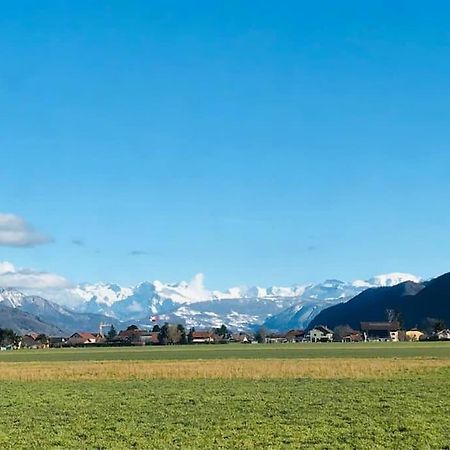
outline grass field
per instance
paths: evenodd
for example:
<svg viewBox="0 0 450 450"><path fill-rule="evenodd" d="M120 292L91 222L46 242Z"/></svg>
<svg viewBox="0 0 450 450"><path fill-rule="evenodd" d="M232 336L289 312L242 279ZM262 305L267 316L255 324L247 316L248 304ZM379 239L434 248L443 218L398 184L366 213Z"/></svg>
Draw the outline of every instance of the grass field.
<svg viewBox="0 0 450 450"><path fill-rule="evenodd" d="M25 350L14 352L0 352L0 361L20 362L45 361L123 361L168 360L227 359L264 359L273 358L282 359L325 358L329 357L336 358L415 358L419 357L432 358L450 358L450 343L429 342L423 343L403 342L405 343L355 343L289 344L247 345L243 344L182 346L163 346L104 348L84 348L50 349L45 351Z"/></svg>
<svg viewBox="0 0 450 450"><path fill-rule="evenodd" d="M450 449L450 345L437 343L421 344L383 344L283 345L238 345L156 348L36 350L0 353L0 448L41 449L53 448L120 449L130 448L149 449L254 449L305 448L386 449Z"/></svg>

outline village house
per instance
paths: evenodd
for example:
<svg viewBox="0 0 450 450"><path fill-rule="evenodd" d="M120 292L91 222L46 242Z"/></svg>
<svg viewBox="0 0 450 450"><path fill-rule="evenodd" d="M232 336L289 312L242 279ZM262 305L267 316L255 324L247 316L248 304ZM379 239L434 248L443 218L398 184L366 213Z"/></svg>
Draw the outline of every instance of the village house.
<svg viewBox="0 0 450 450"><path fill-rule="evenodd" d="M309 334L309 338L310 342L332 342L333 340L333 331L328 328L328 327L321 325L319 325L310 330Z"/></svg>
<svg viewBox="0 0 450 450"><path fill-rule="evenodd" d="M361 322L360 326L364 337L364 341L388 341L397 342L404 339L404 333L401 331L399 322L395 321L390 322Z"/></svg>
<svg viewBox="0 0 450 450"><path fill-rule="evenodd" d="M354 331L342 337L342 342L361 342L363 339L363 337L360 332Z"/></svg>
<svg viewBox="0 0 450 450"><path fill-rule="evenodd" d="M70 346L87 345L94 344L97 342L97 338L94 333L86 332L77 332L72 334L69 338L66 343L66 345Z"/></svg>
<svg viewBox="0 0 450 450"><path fill-rule="evenodd" d="M418 341L424 338L425 336L425 334L419 330L417 329L413 329L406 331L405 336L406 336L406 340L411 341Z"/></svg>
<svg viewBox="0 0 450 450"><path fill-rule="evenodd" d="M286 341L292 343L296 343L303 342L305 339L305 331L303 330L297 330L293 329L293 330L288 331L285 336L286 337Z"/></svg>
<svg viewBox="0 0 450 450"><path fill-rule="evenodd" d="M443 329L445 330L438 331L436 334L436 338L439 340L450 340L450 329Z"/></svg>
<svg viewBox="0 0 450 450"><path fill-rule="evenodd" d="M157 344L159 343L158 336L158 332L152 332L147 330L139 329L137 326L133 325L124 330L120 331L115 340L118 341L122 341L128 343L132 345L144 345Z"/></svg>
<svg viewBox="0 0 450 450"><path fill-rule="evenodd" d="M69 338L63 337L48 337L49 347L54 348L59 348L63 347L66 343L68 339Z"/></svg>
<svg viewBox="0 0 450 450"><path fill-rule="evenodd" d="M36 333L29 333L25 335L24 335L21 340L21 347L24 348L34 349L43 348L48 348L49 346L48 340L44 335L40 335Z"/></svg>
<svg viewBox="0 0 450 450"><path fill-rule="evenodd" d="M209 331L193 331L191 336L191 342L194 344L205 344L214 343L215 341L215 334Z"/></svg>
<svg viewBox="0 0 450 450"><path fill-rule="evenodd" d="M232 341L240 343L251 343L252 341L252 339L250 335L246 333L242 332L238 333L236 333L232 335Z"/></svg>
<svg viewBox="0 0 450 450"><path fill-rule="evenodd" d="M272 334L268 334L265 339L265 343L271 344L276 343L285 343L287 342L286 335L281 333L270 333Z"/></svg>

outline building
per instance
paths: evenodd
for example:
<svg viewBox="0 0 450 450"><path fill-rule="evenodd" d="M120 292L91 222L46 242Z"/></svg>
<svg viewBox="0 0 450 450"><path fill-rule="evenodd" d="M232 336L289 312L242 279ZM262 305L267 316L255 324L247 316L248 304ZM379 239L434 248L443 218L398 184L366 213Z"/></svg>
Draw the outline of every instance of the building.
<svg viewBox="0 0 450 450"><path fill-rule="evenodd" d="M36 333L30 333L23 336L21 342L21 347L24 348L34 349L43 348L47 348L49 347L49 343L47 338L43 335L39 335Z"/></svg>
<svg viewBox="0 0 450 450"><path fill-rule="evenodd" d="M332 342L333 340L333 331L328 328L328 327L321 325L319 325L310 330L309 335L309 340L312 342Z"/></svg>
<svg viewBox="0 0 450 450"><path fill-rule="evenodd" d="M271 344L274 343L287 343L286 335L281 333L270 333L272 334L268 334L265 339L265 343Z"/></svg>
<svg viewBox="0 0 450 450"><path fill-rule="evenodd" d="M215 334L209 331L193 331L191 335L191 342L194 344L203 344L214 343L215 341Z"/></svg>
<svg viewBox="0 0 450 450"><path fill-rule="evenodd" d="M93 333L85 332L76 332L70 336L65 345L72 346L87 345L94 344L97 342L97 338Z"/></svg>
<svg viewBox="0 0 450 450"><path fill-rule="evenodd" d="M450 329L443 329L445 330L438 331L436 334L437 339L440 340L450 340Z"/></svg>
<svg viewBox="0 0 450 450"><path fill-rule="evenodd" d="M295 330L295 329L287 332L285 336L286 337L286 341L292 343L296 343L303 342L305 339L305 331L303 330Z"/></svg>
<svg viewBox="0 0 450 450"><path fill-rule="evenodd" d="M240 343L251 343L252 341L252 339L250 335L246 333L242 332L238 333L236 333L232 335L232 341Z"/></svg>
<svg viewBox="0 0 450 450"><path fill-rule="evenodd" d="M158 336L158 332L152 332L147 330L143 330L134 325L133 325L124 330L120 331L115 340L120 341L133 345L144 345L157 344L159 343Z"/></svg>
<svg viewBox="0 0 450 450"><path fill-rule="evenodd" d="M363 332L364 341L387 341L398 342L399 340L403 340L404 335L401 331L399 322L395 321L390 322L362 322L360 323L362 334Z"/></svg>
<svg viewBox="0 0 450 450"><path fill-rule="evenodd" d="M49 347L54 348L59 348L63 347L66 343L68 339L65 337L48 337Z"/></svg>
<svg viewBox="0 0 450 450"><path fill-rule="evenodd" d="M410 330L406 331L405 336L406 336L406 340L411 341L418 341L424 338L425 337L424 333L419 330L415 329Z"/></svg>
<svg viewBox="0 0 450 450"><path fill-rule="evenodd" d="M360 332L354 331L342 337L342 342L359 342L363 341L363 337Z"/></svg>

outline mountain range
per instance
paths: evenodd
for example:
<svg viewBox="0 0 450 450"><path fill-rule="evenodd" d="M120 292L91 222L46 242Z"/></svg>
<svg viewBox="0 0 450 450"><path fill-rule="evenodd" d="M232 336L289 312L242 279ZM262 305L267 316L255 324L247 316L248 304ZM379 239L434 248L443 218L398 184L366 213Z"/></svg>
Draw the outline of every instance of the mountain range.
<svg viewBox="0 0 450 450"><path fill-rule="evenodd" d="M14 289L0 289L0 304L10 309L16 309L33 316L38 320L33 331L43 332L43 325L52 326L66 333L83 330L96 331L101 322L113 324L118 328L133 323L142 326L150 326L157 322L166 322L181 323L188 327L204 328L217 327L224 324L233 330L245 330L254 329L263 325L272 330L284 330L292 328L306 328L322 310L347 301L370 288L395 286L407 280L419 283L420 279L412 274L394 273L363 280L348 282L330 280L320 283L282 287L235 287L224 292L207 290L204 286L202 274L198 275L190 282L181 282L174 284L168 284L158 281L150 282L146 281L132 287L125 287L111 283L85 284L65 291L62 298L70 307L61 304L61 297L58 303L30 293L25 294ZM19 329L32 329L30 323L25 327L25 321Z"/></svg>
<svg viewBox="0 0 450 450"><path fill-rule="evenodd" d="M165 284L159 281L141 283L134 287L122 287L116 284L82 285L73 290L72 295L78 298L78 310L86 312L103 314L122 320L135 321L144 325L149 323L149 316L158 317L160 321L180 322L189 327L205 328L210 327L218 327L223 323L232 329L240 330L255 328L264 324L268 329L283 330L289 328L304 328L322 310L337 303L345 302L368 288L383 286L392 286L407 280L419 282L419 278L411 274L393 273L374 277L368 280L358 280L351 282L344 282L337 280L327 280L323 283L299 284L289 287L233 287L224 292L205 290L202 274L197 275L191 282L182 282L174 284Z"/></svg>
<svg viewBox="0 0 450 450"><path fill-rule="evenodd" d="M100 323L104 322L113 324L117 327L121 327L121 321L99 314L77 312L61 305L43 298L39 296L27 295L15 289L7 288L0 288L0 328L11 328L21 332L34 332L55 335L61 335L70 334L76 331L84 330L97 331Z"/></svg>

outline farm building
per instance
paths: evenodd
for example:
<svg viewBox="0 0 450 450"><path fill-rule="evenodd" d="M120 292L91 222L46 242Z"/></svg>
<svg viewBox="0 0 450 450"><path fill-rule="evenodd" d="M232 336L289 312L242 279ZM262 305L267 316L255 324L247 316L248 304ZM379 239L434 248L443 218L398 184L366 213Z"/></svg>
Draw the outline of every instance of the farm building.
<svg viewBox="0 0 450 450"><path fill-rule="evenodd" d="M411 341L418 341L422 339L425 336L424 333L419 330L415 329L410 330L406 331L405 336L406 336L406 340Z"/></svg>
<svg viewBox="0 0 450 450"><path fill-rule="evenodd" d="M133 345L142 345L157 344L159 343L158 336L158 332L153 332L146 330L140 329L134 325L133 325L124 330L120 331L115 340L120 341L127 342Z"/></svg>
<svg viewBox="0 0 450 450"><path fill-rule="evenodd" d="M191 342L194 344L201 344L214 343L215 341L215 334L209 331L193 331L192 334Z"/></svg>
<svg viewBox="0 0 450 450"><path fill-rule="evenodd" d="M251 343L252 341L252 339L250 335L246 333L242 332L238 333L236 333L232 335L232 341L242 343Z"/></svg>
<svg viewBox="0 0 450 450"><path fill-rule="evenodd" d="M400 324L396 320L391 322L361 322L361 330L364 337L364 341L388 341L397 342L402 339L402 333L400 330Z"/></svg>
<svg viewBox="0 0 450 450"><path fill-rule="evenodd" d="M309 340L312 342L331 342L333 339L333 331L328 328L328 327L321 325L319 325L310 330L309 335Z"/></svg>
<svg viewBox="0 0 450 450"><path fill-rule="evenodd" d="M98 340L95 334L88 332L76 332L70 336L66 343L68 345L84 345L95 344Z"/></svg>

